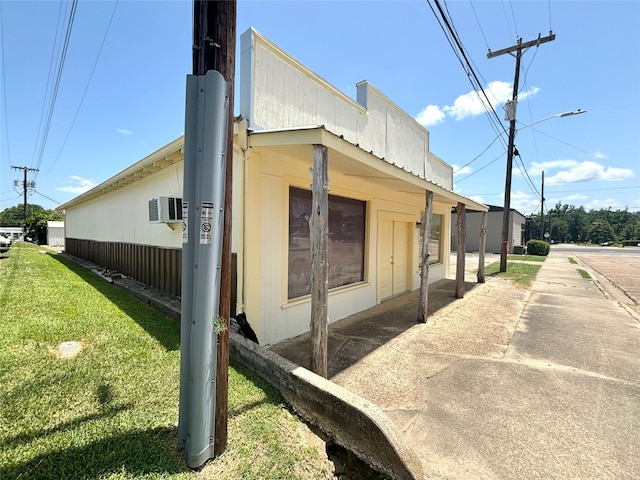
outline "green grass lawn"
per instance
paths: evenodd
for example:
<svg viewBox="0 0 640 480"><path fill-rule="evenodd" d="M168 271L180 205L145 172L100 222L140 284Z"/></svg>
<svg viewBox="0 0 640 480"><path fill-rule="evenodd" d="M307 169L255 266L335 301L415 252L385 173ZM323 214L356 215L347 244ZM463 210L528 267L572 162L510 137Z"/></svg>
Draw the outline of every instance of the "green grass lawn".
<svg viewBox="0 0 640 480"><path fill-rule="evenodd" d="M508 255L507 258L508 260L521 261L527 261L544 262L546 258L545 256L533 255Z"/></svg>
<svg viewBox="0 0 640 480"><path fill-rule="evenodd" d="M245 479L325 478L329 475L317 449L310 445L305 427L285 409L278 393L242 368L232 365L229 374L229 437L227 450L198 473L187 469L183 453L175 449L179 384L179 327L167 317L66 259L28 243L18 243L0 258L0 385L0 479L200 479L204 478ZM67 341L81 342L82 350L73 358L60 358L58 345Z"/></svg>
<svg viewBox="0 0 640 480"><path fill-rule="evenodd" d="M499 272L500 262L494 262L486 266L485 273L488 276L498 276L510 279L514 284L524 287L529 288L531 285L542 265L521 263L519 262L509 262L508 260L506 272Z"/></svg>

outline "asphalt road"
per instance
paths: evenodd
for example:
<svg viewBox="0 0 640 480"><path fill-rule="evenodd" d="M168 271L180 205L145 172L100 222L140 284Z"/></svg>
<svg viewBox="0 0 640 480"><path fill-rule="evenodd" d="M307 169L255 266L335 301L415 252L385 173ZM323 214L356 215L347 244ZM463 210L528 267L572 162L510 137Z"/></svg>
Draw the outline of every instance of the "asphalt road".
<svg viewBox="0 0 640 480"><path fill-rule="evenodd" d="M603 290L612 298L619 302L624 306L628 306L640 314L640 247L602 247L596 246L592 247L569 244L552 245L554 251L570 255L577 259L583 266L588 268Z"/></svg>

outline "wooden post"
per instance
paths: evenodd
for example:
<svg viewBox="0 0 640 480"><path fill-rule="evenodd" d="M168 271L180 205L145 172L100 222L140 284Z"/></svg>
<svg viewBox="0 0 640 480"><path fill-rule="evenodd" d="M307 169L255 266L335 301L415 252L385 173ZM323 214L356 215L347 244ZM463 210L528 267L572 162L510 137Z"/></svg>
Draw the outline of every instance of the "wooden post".
<svg viewBox="0 0 640 480"><path fill-rule="evenodd" d="M466 241L466 209L464 203L458 202L456 209L457 219L456 225L457 233L457 255L456 278L456 287L455 294L456 298L463 298L465 289L464 285L465 273Z"/></svg>
<svg viewBox="0 0 640 480"><path fill-rule="evenodd" d="M478 270L477 277L478 283L485 283L485 248L486 242L486 226L487 212L481 212L481 227L479 241L479 257Z"/></svg>
<svg viewBox="0 0 640 480"><path fill-rule="evenodd" d="M234 103L235 56L236 44L236 15L237 7L236 0L216 1L194 0L194 28L193 71L194 75L203 75L209 70L218 70L230 85L229 98L229 111L227 125L226 170L225 178L224 223L222 243L222 256L220 272L221 278L219 297L219 316L225 321L226 329L218 335L216 387L216 400L214 452L216 457L226 449L228 426L228 375L229 353L229 325L231 289L231 258L232 200Z"/></svg>
<svg viewBox="0 0 640 480"><path fill-rule="evenodd" d="M328 171L327 147L320 145L313 145L312 211L309 219L310 225L311 249L311 350L311 370L322 377L327 378L327 352L328 322L327 313L328 291Z"/></svg>
<svg viewBox="0 0 640 480"><path fill-rule="evenodd" d="M233 157L234 103L235 60L236 40L236 1L215 1L216 31L219 35L217 43L220 45L217 58L217 70L222 73L226 81L230 83L229 102L229 110L227 138L227 153L225 187L223 242L222 246L221 279L219 307L219 316L224 319L226 328L218 335L219 344L217 352L217 377L214 451L216 457L223 453L227 445L228 427L228 377L229 355L229 337L231 302L231 274L232 254L231 249L232 215Z"/></svg>
<svg viewBox="0 0 640 480"><path fill-rule="evenodd" d="M421 226L423 242L422 241L421 262L420 287L420 296L417 323L427 323L428 309L428 288L429 266L429 239L433 207L433 191L425 191L425 216Z"/></svg>

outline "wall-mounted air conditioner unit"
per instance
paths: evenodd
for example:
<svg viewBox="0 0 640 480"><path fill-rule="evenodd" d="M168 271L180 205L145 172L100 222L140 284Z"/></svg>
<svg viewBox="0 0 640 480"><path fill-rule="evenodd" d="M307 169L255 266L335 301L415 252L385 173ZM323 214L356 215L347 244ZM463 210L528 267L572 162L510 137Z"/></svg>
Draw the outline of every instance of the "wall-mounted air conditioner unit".
<svg viewBox="0 0 640 480"><path fill-rule="evenodd" d="M176 223L182 221L182 198L160 196L150 199L148 203L149 207L149 223Z"/></svg>

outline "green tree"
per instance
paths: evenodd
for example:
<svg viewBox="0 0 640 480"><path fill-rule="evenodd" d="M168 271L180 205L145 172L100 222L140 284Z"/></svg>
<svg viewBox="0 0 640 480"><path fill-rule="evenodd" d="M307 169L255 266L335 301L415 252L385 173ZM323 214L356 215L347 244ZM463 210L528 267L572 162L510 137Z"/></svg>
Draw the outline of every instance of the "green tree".
<svg viewBox="0 0 640 480"><path fill-rule="evenodd" d="M23 205L16 205L16 206L8 208L1 212L0 213L0 226L7 227L22 227L24 222L24 209ZM35 214L36 212L44 210L42 206L35 204L27 204L27 216Z"/></svg>
<svg viewBox="0 0 640 480"><path fill-rule="evenodd" d="M47 243L47 221L59 221L64 220L64 215L60 212L53 210L45 210L41 208L28 217L24 223L25 237L28 237L35 241L41 245Z"/></svg>
<svg viewBox="0 0 640 480"><path fill-rule="evenodd" d="M598 244L605 242L611 242L615 241L615 233L612 227L607 220L596 220L584 228L584 236L585 240Z"/></svg>

